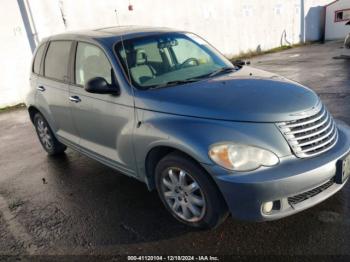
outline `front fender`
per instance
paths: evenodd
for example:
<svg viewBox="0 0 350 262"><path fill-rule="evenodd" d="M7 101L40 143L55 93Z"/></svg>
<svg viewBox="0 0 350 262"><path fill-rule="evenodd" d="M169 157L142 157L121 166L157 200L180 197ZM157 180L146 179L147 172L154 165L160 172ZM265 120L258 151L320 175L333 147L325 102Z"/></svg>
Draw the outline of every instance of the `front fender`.
<svg viewBox="0 0 350 262"><path fill-rule="evenodd" d="M158 146L167 146L181 151L189 155L200 163L212 165L213 163L208 155L208 150L211 145L220 142L228 141L242 144L255 145L270 150L280 157L286 156L291 154L290 148L282 135L273 123L262 123L242 122L222 121L182 116L137 109L137 116L141 124L135 131L134 135L136 159L140 175L146 175L145 168L145 162L149 151Z"/></svg>

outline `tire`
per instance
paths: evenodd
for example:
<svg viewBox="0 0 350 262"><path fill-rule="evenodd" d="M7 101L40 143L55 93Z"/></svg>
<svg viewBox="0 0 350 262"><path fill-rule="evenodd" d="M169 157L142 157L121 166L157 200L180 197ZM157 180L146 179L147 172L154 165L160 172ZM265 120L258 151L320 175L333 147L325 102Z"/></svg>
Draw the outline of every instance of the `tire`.
<svg viewBox="0 0 350 262"><path fill-rule="evenodd" d="M49 155L53 156L62 154L66 150L66 146L58 141L56 138L49 125L45 118L40 113L36 113L33 119L33 121L36 131L37 135L42 146L48 154Z"/></svg>
<svg viewBox="0 0 350 262"><path fill-rule="evenodd" d="M155 172L156 185L158 193L163 203L167 209L176 219L185 224L192 227L206 229L216 228L225 220L228 215L228 210L225 201L214 182L200 165L185 155L178 153L171 153L159 161L156 167Z"/></svg>

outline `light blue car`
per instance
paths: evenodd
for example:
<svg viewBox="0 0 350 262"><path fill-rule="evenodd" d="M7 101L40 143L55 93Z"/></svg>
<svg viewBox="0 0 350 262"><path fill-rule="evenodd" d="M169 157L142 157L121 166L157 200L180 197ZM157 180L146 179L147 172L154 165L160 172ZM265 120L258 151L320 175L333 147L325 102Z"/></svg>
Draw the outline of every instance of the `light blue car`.
<svg viewBox="0 0 350 262"><path fill-rule="evenodd" d="M43 148L51 155L63 154L67 146L142 182L151 190L156 189L167 210L178 220L193 227L210 228L216 227L230 214L235 218L254 221L274 220L291 215L320 203L340 190L347 181L350 173L350 129L346 124L334 120L316 94L311 90L299 84L276 75L246 66L233 65L203 39L192 33L162 28L114 27L57 35L44 39L37 49L33 61L31 79L31 89L27 97L27 107Z"/></svg>

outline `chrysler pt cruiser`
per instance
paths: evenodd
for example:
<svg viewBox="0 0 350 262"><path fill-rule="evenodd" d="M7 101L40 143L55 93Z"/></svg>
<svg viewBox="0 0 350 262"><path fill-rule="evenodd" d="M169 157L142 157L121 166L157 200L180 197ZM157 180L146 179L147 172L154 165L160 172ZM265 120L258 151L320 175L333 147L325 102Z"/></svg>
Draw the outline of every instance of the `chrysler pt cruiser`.
<svg viewBox="0 0 350 262"><path fill-rule="evenodd" d="M210 228L216 227L230 214L235 218L254 221L265 221L279 219L309 208L325 200L341 189L347 181L350 173L350 129L345 123L334 120L316 94L305 86L277 75L247 66L235 66L203 39L192 33L163 28L114 27L56 35L45 39L39 45L34 55L30 78L31 88L25 101L40 142L49 155L62 154L68 146L124 174L144 182L150 190L156 189L166 209L178 220L193 227Z"/></svg>

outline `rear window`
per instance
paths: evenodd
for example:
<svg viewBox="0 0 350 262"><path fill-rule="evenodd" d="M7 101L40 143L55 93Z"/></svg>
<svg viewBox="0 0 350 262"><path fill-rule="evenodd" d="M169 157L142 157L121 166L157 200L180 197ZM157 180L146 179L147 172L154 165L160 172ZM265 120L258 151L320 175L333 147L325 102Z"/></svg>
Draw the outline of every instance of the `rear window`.
<svg viewBox="0 0 350 262"><path fill-rule="evenodd" d="M38 49L35 56L33 66L33 72L37 74L40 74L40 68L41 62L45 47L45 44L42 44Z"/></svg>
<svg viewBox="0 0 350 262"><path fill-rule="evenodd" d="M67 78L70 51L72 43L71 41L51 41L45 59L44 72L45 76L51 78L58 80L63 81Z"/></svg>

